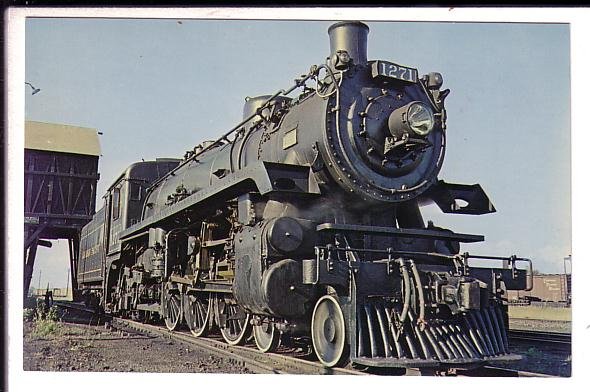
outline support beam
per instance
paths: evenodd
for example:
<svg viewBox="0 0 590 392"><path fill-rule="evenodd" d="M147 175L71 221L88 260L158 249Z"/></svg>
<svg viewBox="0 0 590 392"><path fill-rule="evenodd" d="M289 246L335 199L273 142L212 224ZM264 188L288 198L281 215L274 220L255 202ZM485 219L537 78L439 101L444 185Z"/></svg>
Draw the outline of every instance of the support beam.
<svg viewBox="0 0 590 392"><path fill-rule="evenodd" d="M24 287L23 298L26 299L28 293L33 272L35 258L37 249L38 241L37 239L34 239L26 252L26 261L24 267Z"/></svg>
<svg viewBox="0 0 590 392"><path fill-rule="evenodd" d="M47 227L47 223L45 223L38 226L37 227L33 233L33 234L25 238L25 242L24 247L25 251L29 248L31 247L32 243L38 241L39 238L43 230ZM25 229L25 236L27 232Z"/></svg>
<svg viewBox="0 0 590 392"><path fill-rule="evenodd" d="M79 255L80 239L80 235L78 231L73 237L68 239L69 248L70 256L70 263L71 279L73 298L75 301L77 294L78 288L77 275L78 277L77 270Z"/></svg>

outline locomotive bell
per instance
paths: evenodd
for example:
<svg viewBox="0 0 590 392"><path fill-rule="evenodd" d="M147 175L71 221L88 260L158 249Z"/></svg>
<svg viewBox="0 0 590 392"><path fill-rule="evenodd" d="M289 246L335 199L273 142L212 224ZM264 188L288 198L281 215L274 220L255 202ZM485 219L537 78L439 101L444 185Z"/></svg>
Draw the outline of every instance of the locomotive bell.
<svg viewBox="0 0 590 392"><path fill-rule="evenodd" d="M243 120L257 113L258 110L263 106L265 102L272 98L272 95L260 95L262 96L250 97L246 97L245 102L243 108ZM283 105L287 105L292 99L288 97L282 96L277 96L270 102L270 106ZM268 108L262 110L259 114L263 117L268 117L272 111ZM254 117L249 124L251 125L255 122L261 118L259 117Z"/></svg>
<svg viewBox="0 0 590 392"><path fill-rule="evenodd" d="M335 69L340 70L344 70L348 68L351 64L352 60L346 51L341 50L334 54L331 59L331 63Z"/></svg>
<svg viewBox="0 0 590 392"><path fill-rule="evenodd" d="M262 105L265 102L273 96L271 95L262 95L255 97L246 97L245 102L243 109L243 119L245 119L252 115L256 113L256 112ZM268 109L265 113L261 114L268 114Z"/></svg>

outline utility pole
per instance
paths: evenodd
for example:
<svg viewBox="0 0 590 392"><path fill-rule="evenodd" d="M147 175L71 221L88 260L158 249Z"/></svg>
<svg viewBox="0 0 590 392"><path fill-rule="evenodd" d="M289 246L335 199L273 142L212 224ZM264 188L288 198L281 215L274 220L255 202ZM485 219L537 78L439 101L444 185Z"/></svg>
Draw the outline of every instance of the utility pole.
<svg viewBox="0 0 590 392"><path fill-rule="evenodd" d="M566 264L566 260L568 260L569 258L570 264L570 276L572 271L571 264L571 254L567 256L563 258L564 266L563 288L568 304L571 303L571 294L570 285L568 284L568 280Z"/></svg>
<svg viewBox="0 0 590 392"><path fill-rule="evenodd" d="M70 268L68 268L67 282L66 293L65 292L66 298L68 298L69 290L70 274Z"/></svg>
<svg viewBox="0 0 590 392"><path fill-rule="evenodd" d="M37 289L38 288L42 287L40 285L41 279L41 275L42 271L40 268L39 272L39 276Z"/></svg>
<svg viewBox="0 0 590 392"><path fill-rule="evenodd" d="M564 275L567 275L566 260L570 260L570 266L571 264L571 255L569 255L563 258L564 268ZM570 269L570 274L571 272L571 267Z"/></svg>

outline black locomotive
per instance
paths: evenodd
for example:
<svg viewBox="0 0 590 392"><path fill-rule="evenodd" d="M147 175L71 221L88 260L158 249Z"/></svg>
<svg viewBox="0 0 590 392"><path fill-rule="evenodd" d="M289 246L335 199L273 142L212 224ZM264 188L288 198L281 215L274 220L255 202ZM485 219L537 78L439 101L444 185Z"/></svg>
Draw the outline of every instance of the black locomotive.
<svg viewBox="0 0 590 392"><path fill-rule="evenodd" d="M449 184L438 179L445 151L446 113L444 103L450 90L441 90L442 76L435 72L420 77L416 69L381 60L368 61L366 52L368 27L360 22L338 22L329 28L331 52L326 64L313 67L290 88L271 95L246 99L243 121L215 141L201 143L179 160L160 160L132 164L108 190L104 206L82 233L79 275L80 288L93 293L106 311L147 321L161 316L171 331L184 322L195 336L204 336L217 327L228 344L241 344L252 336L261 351L276 350L281 336L310 341L318 358L327 367L349 363L372 367L464 367L516 359L508 353L506 309L502 300L506 289L530 289L532 265L528 258L475 256L460 252L460 243L483 241L483 236L457 233L423 222L419 206L434 202L447 214L484 214L496 211L479 185ZM499 268L474 268L468 262L473 259L501 259Z"/></svg>

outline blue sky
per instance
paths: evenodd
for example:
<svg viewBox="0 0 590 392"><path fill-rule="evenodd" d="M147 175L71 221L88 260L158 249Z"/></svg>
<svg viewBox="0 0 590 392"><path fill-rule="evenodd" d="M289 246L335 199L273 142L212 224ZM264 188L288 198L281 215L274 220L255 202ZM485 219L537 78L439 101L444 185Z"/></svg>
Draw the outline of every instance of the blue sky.
<svg viewBox="0 0 590 392"><path fill-rule="evenodd" d="M26 20L25 79L43 90L36 96L26 95L25 119L99 128L102 151L98 189L99 199L113 180L125 167L136 160L179 156L203 140L214 138L240 121L244 97L271 93L290 86L294 78L307 71L311 65L323 62L330 51L327 30L331 22L260 21L77 19L31 19ZM446 102L448 111L447 152L440 178L449 182L481 184L499 212L484 216L445 216L435 207L425 207L424 217L458 232L484 234L487 242L463 248L473 253L507 255L514 253L533 259L536 268L544 272L563 272L563 258L571 253L570 198L570 103L569 28L567 24L369 22L368 58L388 60L418 68L420 73L441 72L451 93ZM36 287L41 269L41 285L64 286L67 275L67 248L62 240L51 249L40 249L32 282Z"/></svg>

